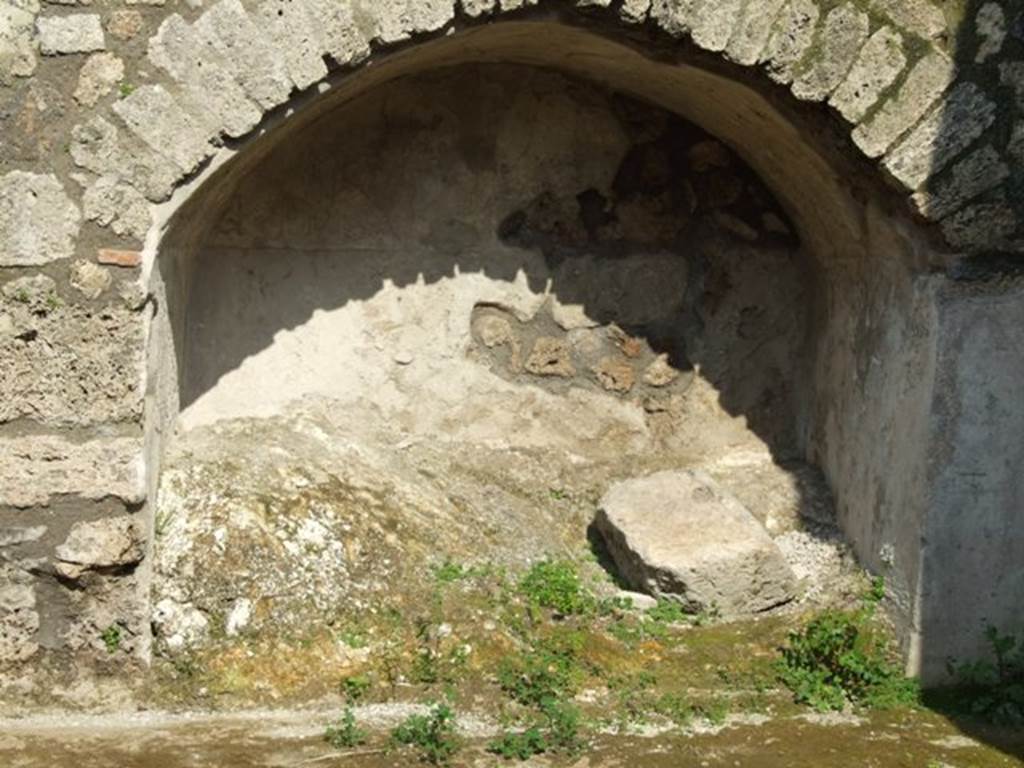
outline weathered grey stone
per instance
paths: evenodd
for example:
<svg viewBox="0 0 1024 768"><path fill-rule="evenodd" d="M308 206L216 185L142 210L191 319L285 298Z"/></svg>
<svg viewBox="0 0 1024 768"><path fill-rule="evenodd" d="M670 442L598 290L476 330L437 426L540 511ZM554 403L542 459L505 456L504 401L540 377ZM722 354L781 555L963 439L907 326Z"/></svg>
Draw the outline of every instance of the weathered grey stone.
<svg viewBox="0 0 1024 768"><path fill-rule="evenodd" d="M28 526L14 527L9 526L5 527L0 527L0 547L9 547L37 541L43 537L47 530L47 526Z"/></svg>
<svg viewBox="0 0 1024 768"><path fill-rule="evenodd" d="M956 77L956 67L948 57L938 52L932 52L920 60L912 69L896 95L890 98L871 119L853 131L852 138L859 148L867 155L872 158L881 156L907 131L917 122L951 84Z"/></svg>
<svg viewBox="0 0 1024 768"><path fill-rule="evenodd" d="M927 217L935 220L943 218L956 211L972 199L1002 183L1010 174L1009 168L1002 160L998 152L989 144L969 154L953 167L949 176L932 189L922 191L914 195L913 199L918 210Z"/></svg>
<svg viewBox="0 0 1024 768"><path fill-rule="evenodd" d="M868 16L851 4L845 4L834 9L827 14L818 36L818 49L792 84L792 91L800 100L821 101L840 85L856 60L868 37L870 24Z"/></svg>
<svg viewBox="0 0 1024 768"><path fill-rule="evenodd" d="M680 37L689 33L692 28L692 23L694 19L694 14L701 0L652 0L649 15L662 29L673 36Z"/></svg>
<svg viewBox="0 0 1024 768"><path fill-rule="evenodd" d="M785 0L747 0L741 12L734 32L725 50L728 58L739 63L749 66L756 64L759 60L768 43L775 22L785 4Z"/></svg>
<svg viewBox="0 0 1024 768"><path fill-rule="evenodd" d="M946 21L942 10L928 0L872 0L872 8L876 11L884 14L900 27L920 37L928 39L934 38L946 31Z"/></svg>
<svg viewBox="0 0 1024 768"><path fill-rule="evenodd" d="M262 113L232 76L223 60L211 47L204 44L193 28L175 13L162 22L156 34L149 40L148 55L149 60L172 76L181 86L182 101L189 109L194 118L205 119L205 115L211 116L216 126L232 138L244 135L260 121Z"/></svg>
<svg viewBox="0 0 1024 768"><path fill-rule="evenodd" d="M100 519L96 521L75 523L63 545L57 546L55 570L64 578L77 579L87 571L122 567L137 564L144 556L145 537L135 515L125 515L120 517Z"/></svg>
<svg viewBox="0 0 1024 768"><path fill-rule="evenodd" d="M209 621L205 614L188 604L183 605L170 598L164 598L156 603L153 613L153 625L156 634L171 652L176 652L192 648L202 643L209 635Z"/></svg>
<svg viewBox="0 0 1024 768"><path fill-rule="evenodd" d="M1019 163L1024 165L1024 120L1020 120L1014 127L1007 149L1008 155Z"/></svg>
<svg viewBox="0 0 1024 768"><path fill-rule="evenodd" d="M970 250L997 247L1006 239L1013 235L1018 225L1017 213L1003 200L969 206L943 220L942 227L947 240L952 246Z"/></svg>
<svg viewBox="0 0 1024 768"><path fill-rule="evenodd" d="M1000 80L1002 84L1008 86L1014 90L1017 105L1019 109L1024 110L1024 61L1008 61L1000 64Z"/></svg>
<svg viewBox="0 0 1024 768"><path fill-rule="evenodd" d="M141 413L142 358L144 349L145 317L131 311L119 301L98 310L64 302L55 292L52 279L41 277L23 278L6 284L0 297L0 315L6 316L13 327L0 337L0 423L23 417L47 424L74 426L139 419Z"/></svg>
<svg viewBox="0 0 1024 768"><path fill-rule="evenodd" d="M619 10L620 17L631 23L641 23L647 19L651 6L651 0L624 0Z"/></svg>
<svg viewBox="0 0 1024 768"><path fill-rule="evenodd" d="M1005 16L1001 6L994 2L987 2L979 10L975 19L975 31L977 36L982 39L975 57L975 62L982 63L1001 50L1006 36Z"/></svg>
<svg viewBox="0 0 1024 768"><path fill-rule="evenodd" d="M66 16L45 16L37 18L36 25L41 53L45 55L54 55L93 52L105 50L105 42L99 14L74 14Z"/></svg>
<svg viewBox="0 0 1024 768"><path fill-rule="evenodd" d="M145 197L133 187L113 176L101 176L85 193L83 199L84 217L102 226L108 226L118 235L127 235L139 240L144 240L152 222L149 204Z"/></svg>
<svg viewBox="0 0 1024 768"><path fill-rule="evenodd" d="M284 0L266 0L258 9L259 25L269 39L282 54L290 77L299 89L304 89L326 76L328 70L321 55L321 44L319 36L305 5Z"/></svg>
<svg viewBox="0 0 1024 768"><path fill-rule="evenodd" d="M498 4L496 0L460 0L460 6L466 15L475 18L483 16L494 12Z"/></svg>
<svg viewBox="0 0 1024 768"><path fill-rule="evenodd" d="M416 34L438 30L450 22L454 16L454 0L375 0L371 3L362 3L357 6L361 14L365 14L372 19L376 30L374 37L385 43L391 43L407 39Z"/></svg>
<svg viewBox="0 0 1024 768"><path fill-rule="evenodd" d="M114 85L124 78L124 69L123 62L112 53L98 53L89 57L79 73L79 81L73 96L80 105L88 107L94 106L101 98L110 92Z"/></svg>
<svg viewBox="0 0 1024 768"><path fill-rule="evenodd" d="M54 496L73 495L92 500L114 497L133 504L141 502L145 497L143 481L143 447L141 438L106 438L77 443L56 435L30 435L0 439L0 504L22 508L49 504Z"/></svg>
<svg viewBox="0 0 1024 768"><path fill-rule="evenodd" d="M58 179L52 174L43 175L22 171L12 171L0 177L0 266L25 266L38 265L70 256L74 251L74 243L80 227L80 212L67 195Z"/></svg>
<svg viewBox="0 0 1024 768"><path fill-rule="evenodd" d="M15 77L28 77L36 70L36 53L33 41L33 31L36 13L8 4L0 5L0 85L10 85Z"/></svg>
<svg viewBox="0 0 1024 768"><path fill-rule="evenodd" d="M37 652L36 632L39 628L39 618L36 608L36 599L31 576L23 571L0 561L0 666L26 661Z"/></svg>
<svg viewBox="0 0 1024 768"><path fill-rule="evenodd" d="M763 527L740 502L717 485L707 474L697 471L668 471L615 484L602 499L595 522L606 543L622 577L634 588L661 598L676 600L695 612L716 607L727 617L760 612L791 600L795 594L795 577L780 552Z"/></svg>
<svg viewBox="0 0 1024 768"><path fill-rule="evenodd" d="M696 10L691 32L694 41L703 48L713 51L723 51L733 34L734 27L742 9L743 0L720 0L716 2L705 2Z"/></svg>
<svg viewBox="0 0 1024 768"><path fill-rule="evenodd" d="M356 63L366 58L370 51L370 40L376 32L376 20L372 18L360 20L356 19L350 0L312 0L306 6L313 19L319 34L321 43L321 52L330 55L333 60L342 66Z"/></svg>
<svg viewBox="0 0 1024 768"><path fill-rule="evenodd" d="M142 31L144 20L142 14L135 10L117 10L109 15L106 27L108 33L119 40L130 40Z"/></svg>
<svg viewBox="0 0 1024 768"><path fill-rule="evenodd" d="M213 153L212 140L215 132L211 127L202 123L183 109L160 85L146 85L138 88L126 97L114 103L113 110L134 134L153 150L177 164L182 171L189 174L203 161Z"/></svg>
<svg viewBox="0 0 1024 768"><path fill-rule="evenodd" d="M540 376L551 376L567 378L576 374L571 358L571 352L567 344L563 340L551 337L538 337L535 342L529 356L526 361L525 368L529 373Z"/></svg>
<svg viewBox="0 0 1024 768"><path fill-rule="evenodd" d="M89 299L95 300L111 285L112 281L111 275L106 269L91 262L83 260L77 260L71 265L70 276L70 285Z"/></svg>
<svg viewBox="0 0 1024 768"><path fill-rule="evenodd" d="M943 104L928 117L901 143L885 157L884 166L909 189L918 189L929 176L940 171L962 151L972 144L995 120L996 106L977 85L967 82L955 87Z"/></svg>
<svg viewBox="0 0 1024 768"><path fill-rule="evenodd" d="M75 126L72 130L72 138L69 149L75 164L98 175L116 177L143 192L150 201L159 202L169 197L176 183L185 171L170 160L133 138L120 134L115 126L102 117L97 116L84 124Z"/></svg>
<svg viewBox="0 0 1024 768"><path fill-rule="evenodd" d="M268 110L286 101L293 86L284 57L277 47L250 18L239 0L220 0L199 18L195 25L195 29L199 36L219 54L229 72L255 102L264 110Z"/></svg>
<svg viewBox="0 0 1024 768"><path fill-rule="evenodd" d="M831 96L830 103L850 122L857 124L877 101L883 91L893 84L906 65L906 57L903 51L903 38L897 31L889 27L883 27L874 33L862 49L859 57L844 82Z"/></svg>
<svg viewBox="0 0 1024 768"><path fill-rule="evenodd" d="M817 4L811 0L790 0L780 14L776 23L774 31L762 55L766 71L775 82L786 83L791 81L795 69L813 43L815 29L820 13Z"/></svg>
<svg viewBox="0 0 1024 768"><path fill-rule="evenodd" d="M540 0L499 0L501 11L511 11L523 8L537 5Z"/></svg>

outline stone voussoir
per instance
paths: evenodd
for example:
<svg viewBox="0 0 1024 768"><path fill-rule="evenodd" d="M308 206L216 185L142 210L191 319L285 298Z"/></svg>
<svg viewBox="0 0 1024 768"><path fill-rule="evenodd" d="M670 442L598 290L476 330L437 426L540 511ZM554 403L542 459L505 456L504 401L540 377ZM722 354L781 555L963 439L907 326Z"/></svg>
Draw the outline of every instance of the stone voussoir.
<svg viewBox="0 0 1024 768"><path fill-rule="evenodd" d="M851 4L846 4L833 9L826 16L818 34L818 49L791 86L792 93L801 100L823 101L841 84L853 65L868 38L870 25L868 15Z"/></svg>
<svg viewBox="0 0 1024 768"><path fill-rule="evenodd" d="M632 588L661 598L679 601L693 611L717 609L728 617L759 612L787 602L795 596L795 577L777 546L749 510L702 471L684 470L663 472L614 484L601 501L595 524L604 539L620 573Z"/></svg>
<svg viewBox="0 0 1024 768"><path fill-rule="evenodd" d="M772 34L761 56L761 60L769 77L780 83L790 83L796 68L812 45L820 13L818 5L812 0L789 0L779 16Z"/></svg>
<svg viewBox="0 0 1024 768"><path fill-rule="evenodd" d="M769 41L776 20L787 0L747 0L741 12L733 34L725 50L726 56L739 64L751 66L758 62Z"/></svg>
<svg viewBox="0 0 1024 768"><path fill-rule="evenodd" d="M281 53L291 79L299 89L304 89L325 77L329 72L321 54L322 44L315 25L305 5L281 0L265 0L257 10L259 25L269 39Z"/></svg>
<svg viewBox="0 0 1024 768"><path fill-rule="evenodd" d="M878 100L884 90L893 84L906 66L907 60L903 50L903 39L901 33L890 27L882 27L873 34L866 43L846 79L832 95L829 102L851 123L858 123Z"/></svg>
<svg viewBox="0 0 1024 768"><path fill-rule="evenodd" d="M164 156L175 163L184 174L191 173L205 160L213 154L214 148L211 143L216 133L212 128L191 115L161 85L146 85L138 88L124 98L114 103L113 110L136 136L155 152Z"/></svg>
<svg viewBox="0 0 1024 768"><path fill-rule="evenodd" d="M941 52L933 51L916 63L895 96L888 99L868 121L860 124L852 133L852 137L857 146L870 158L881 157L905 132L912 128L953 82L956 76L956 67L952 60Z"/></svg>
<svg viewBox="0 0 1024 768"><path fill-rule="evenodd" d="M262 112L228 70L228 66L212 47L205 44L195 29L175 13L164 20L153 38L149 40L148 58L155 65L170 75L181 87L181 102L188 105L193 116L198 119L210 121L220 130L232 137L242 136L254 127L262 118Z"/></svg>
<svg viewBox="0 0 1024 768"><path fill-rule="evenodd" d="M239 0L220 0L206 11L195 23L195 28L201 39L215 50L236 80L242 85L248 95L264 110L272 109L288 99L293 86L283 54L250 17Z"/></svg>
<svg viewBox="0 0 1024 768"><path fill-rule="evenodd" d="M908 189L916 190L931 176L941 171L961 152L966 149L995 121L997 108L981 88L967 81L954 87L945 101L886 156L883 166Z"/></svg>
<svg viewBox="0 0 1024 768"><path fill-rule="evenodd" d="M942 219L958 210L971 200L1003 183L1010 175L1010 170L997 151L990 145L985 145L969 154L953 166L949 175L932 189L923 190L915 194L913 198L915 205L920 213L930 219L937 220Z"/></svg>

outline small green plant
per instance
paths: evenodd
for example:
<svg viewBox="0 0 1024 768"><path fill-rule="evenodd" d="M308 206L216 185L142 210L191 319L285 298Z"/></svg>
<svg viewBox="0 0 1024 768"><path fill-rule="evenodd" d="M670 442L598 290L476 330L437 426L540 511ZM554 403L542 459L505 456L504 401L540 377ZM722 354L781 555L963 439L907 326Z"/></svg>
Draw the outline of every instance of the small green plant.
<svg viewBox="0 0 1024 768"><path fill-rule="evenodd" d="M793 693L797 702L807 704L821 711L842 709L847 702L873 708L885 708L913 704L917 701L918 690L916 681L906 678L891 657L888 640L874 621L876 609L884 594L884 584L878 579L863 598L861 606L853 611L827 610L814 617L803 629L791 632L777 667L778 677Z"/></svg>
<svg viewBox="0 0 1024 768"><path fill-rule="evenodd" d="M419 752L422 760L434 765L446 765L459 747L455 726L455 714L449 706L442 704L433 705L429 713L424 715L411 715L392 732L392 739L397 744L415 747Z"/></svg>
<svg viewBox="0 0 1024 768"><path fill-rule="evenodd" d="M529 650L503 660L498 669L498 681L502 689L517 702L529 706L539 707L575 694L588 671L579 656L582 644L580 636L574 633L565 633L546 638L538 642Z"/></svg>
<svg viewBox="0 0 1024 768"><path fill-rule="evenodd" d="M45 302L46 306L49 311L54 311L62 306L63 302L58 295L50 293L46 298Z"/></svg>
<svg viewBox="0 0 1024 768"><path fill-rule="evenodd" d="M580 734L581 715L578 709L572 704L562 701L550 701L545 704L542 709L546 724L548 748L552 751L573 755L577 754L582 750L583 744Z"/></svg>
<svg viewBox="0 0 1024 768"><path fill-rule="evenodd" d="M334 748L352 748L364 744L366 740L366 732L356 725L354 713L349 706L337 721L327 726L324 736L325 740Z"/></svg>
<svg viewBox="0 0 1024 768"><path fill-rule="evenodd" d="M656 605L645 612L646 616L650 619L657 622L672 624L687 621L690 617L678 602L663 599L658 601Z"/></svg>
<svg viewBox="0 0 1024 768"><path fill-rule="evenodd" d="M580 736L581 720L579 710L569 702L549 700L540 707L540 720L521 732L505 732L488 746L488 751L507 759L526 760L533 756L545 753L559 753L575 755L582 751L584 744Z"/></svg>
<svg viewBox="0 0 1024 768"><path fill-rule="evenodd" d="M371 681L367 677L360 675L353 675L342 680L340 686L342 692L348 702L353 703L357 702L364 698L372 685Z"/></svg>
<svg viewBox="0 0 1024 768"><path fill-rule="evenodd" d="M449 584L464 580L471 575L471 569L447 559L440 565L436 566L432 569L435 580L440 584Z"/></svg>
<svg viewBox="0 0 1024 768"><path fill-rule="evenodd" d="M591 613L597 605L595 599L582 585L575 565L567 561L544 560L533 565L519 582L519 591L533 607L550 609L564 616L581 615Z"/></svg>
<svg viewBox="0 0 1024 768"><path fill-rule="evenodd" d="M514 732L506 731L488 745L487 751L507 759L517 759L523 761L537 755L545 753L548 749L547 741L539 726L533 726L521 732Z"/></svg>
<svg viewBox="0 0 1024 768"><path fill-rule="evenodd" d="M101 633L100 637L106 648L109 654L114 654L119 649L122 638L121 628L116 624L112 624Z"/></svg>
<svg viewBox="0 0 1024 768"><path fill-rule="evenodd" d="M998 724L1009 725L1024 724L1024 643L1020 643L1014 636L1001 634L997 627L989 626L984 633L992 652L992 658L957 665L953 661L948 664L949 672L956 677L958 690L957 695L961 707L965 705L970 714Z"/></svg>
<svg viewBox="0 0 1024 768"><path fill-rule="evenodd" d="M119 91L121 98L126 97L130 95L135 90L135 86L128 82L121 82L119 86Z"/></svg>
<svg viewBox="0 0 1024 768"><path fill-rule="evenodd" d="M30 303L30 297L27 291L23 288L17 291L14 296L14 300L20 303L25 304Z"/></svg>

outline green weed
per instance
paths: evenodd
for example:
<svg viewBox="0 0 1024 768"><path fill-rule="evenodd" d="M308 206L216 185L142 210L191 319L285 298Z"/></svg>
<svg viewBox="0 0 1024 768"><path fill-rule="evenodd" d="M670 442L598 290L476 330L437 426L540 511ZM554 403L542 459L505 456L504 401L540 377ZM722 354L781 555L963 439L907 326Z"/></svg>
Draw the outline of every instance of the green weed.
<svg viewBox="0 0 1024 768"><path fill-rule="evenodd" d="M567 561L546 560L534 564L519 582L519 591L533 607L550 609L564 616L582 615L592 613L596 607L596 600L582 584L575 565Z"/></svg>
<svg viewBox="0 0 1024 768"><path fill-rule="evenodd" d="M334 748L352 748L366 743L366 732L356 725L354 713L351 708L346 708L339 720L327 726L324 736L325 740Z"/></svg>
<svg viewBox="0 0 1024 768"><path fill-rule="evenodd" d="M781 649L782 657L777 666L778 677L793 693L797 702L807 704L820 711L841 710L847 702L872 708L885 708L913 704L918 700L917 682L907 678L892 660L888 639L874 621L876 609L884 594L884 584L878 579L864 597L860 608L853 611L827 610L817 615L802 629L790 633L787 644Z"/></svg>
<svg viewBox="0 0 1024 768"><path fill-rule="evenodd" d="M422 760L434 765L446 765L457 751L459 746L455 726L455 714L449 706L442 704L433 705L430 713L423 715L411 715L392 732L392 739L397 744L415 747L419 752Z"/></svg>
<svg viewBox="0 0 1024 768"><path fill-rule="evenodd" d="M113 654L119 649L122 638L121 628L116 624L112 624L101 633L100 638L107 649L108 653Z"/></svg>
<svg viewBox="0 0 1024 768"><path fill-rule="evenodd" d="M948 666L949 671L957 680L957 698L961 707L965 707L970 714L998 724L1009 725L1024 724L1024 643L1020 643L1014 636L1001 634L997 628L989 626L984 633L992 651L992 658L958 664L950 662Z"/></svg>

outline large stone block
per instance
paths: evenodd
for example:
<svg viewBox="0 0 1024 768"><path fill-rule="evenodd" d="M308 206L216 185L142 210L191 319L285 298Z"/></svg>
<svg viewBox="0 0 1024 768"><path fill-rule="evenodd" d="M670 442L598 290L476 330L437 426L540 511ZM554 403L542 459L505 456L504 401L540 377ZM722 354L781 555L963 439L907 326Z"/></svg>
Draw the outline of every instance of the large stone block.
<svg viewBox="0 0 1024 768"><path fill-rule="evenodd" d="M140 417L145 323L144 315L119 301L99 307L65 303L48 277L38 276L19 279L6 284L0 292L0 406L0 423L20 418L56 425L87 425L105 422L134 421Z"/></svg>
<svg viewBox="0 0 1024 768"><path fill-rule="evenodd" d="M40 622L36 606L36 599L31 576L21 570L0 561L0 667L25 661L37 652L36 632L39 628Z"/></svg>
<svg viewBox="0 0 1024 768"><path fill-rule="evenodd" d="M59 180L52 174L44 175L21 171L12 171L0 177L0 266L32 266L71 256L74 252L74 242L79 230L81 217L78 208L67 195Z"/></svg>
<svg viewBox="0 0 1024 768"><path fill-rule="evenodd" d="M57 547L55 554L56 560L55 569L64 578L77 579L87 571L101 571L135 565L143 559L145 552L145 538L140 523L134 515L126 515L114 518L106 518L95 521L78 523L73 526L65 542Z"/></svg>
<svg viewBox="0 0 1024 768"><path fill-rule="evenodd" d="M760 612L791 600L795 594L795 578L777 546L749 510L700 471L667 471L615 484L602 499L596 523L622 576L636 589L661 597L681 601L689 610L700 611L715 607L727 616Z"/></svg>
<svg viewBox="0 0 1024 768"><path fill-rule="evenodd" d="M46 16L38 18L36 22L41 53L48 55L82 53L105 50L105 42L99 14L73 14L66 16Z"/></svg>
<svg viewBox="0 0 1024 768"><path fill-rule="evenodd" d="M141 438L105 438L76 443L58 435L28 435L0 439L0 505L22 508L47 505L53 497L70 495L93 501L113 497L130 504L140 503L145 497L143 477L143 448Z"/></svg>
<svg viewBox="0 0 1024 768"><path fill-rule="evenodd" d="M36 70L36 52L32 34L35 17L34 12L3 3L0 7L0 85L9 85L18 77L28 77Z"/></svg>

